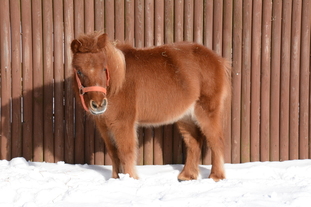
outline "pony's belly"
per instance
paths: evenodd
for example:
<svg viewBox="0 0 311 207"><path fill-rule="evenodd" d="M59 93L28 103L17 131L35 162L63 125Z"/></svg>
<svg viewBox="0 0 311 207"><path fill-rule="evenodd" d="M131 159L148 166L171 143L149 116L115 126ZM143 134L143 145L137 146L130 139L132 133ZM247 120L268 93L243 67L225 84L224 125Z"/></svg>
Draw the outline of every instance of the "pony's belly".
<svg viewBox="0 0 311 207"><path fill-rule="evenodd" d="M188 117L195 121L196 119L194 113L194 105L196 104L192 104L191 106L183 110L179 111L163 111L163 113L153 114L146 115L146 117L139 117L142 119L139 119L138 124L140 126L144 126L148 127L153 126L159 126L163 125L172 124L184 118L184 117Z"/></svg>

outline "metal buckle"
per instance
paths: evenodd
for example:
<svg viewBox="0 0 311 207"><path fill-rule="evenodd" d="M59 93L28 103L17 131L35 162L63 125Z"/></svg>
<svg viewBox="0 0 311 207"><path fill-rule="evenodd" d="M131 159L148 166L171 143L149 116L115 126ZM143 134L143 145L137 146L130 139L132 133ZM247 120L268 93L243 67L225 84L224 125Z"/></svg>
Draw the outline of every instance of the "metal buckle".
<svg viewBox="0 0 311 207"><path fill-rule="evenodd" d="M80 95L84 95L85 94L83 90L84 88L82 85L79 89L79 93Z"/></svg>

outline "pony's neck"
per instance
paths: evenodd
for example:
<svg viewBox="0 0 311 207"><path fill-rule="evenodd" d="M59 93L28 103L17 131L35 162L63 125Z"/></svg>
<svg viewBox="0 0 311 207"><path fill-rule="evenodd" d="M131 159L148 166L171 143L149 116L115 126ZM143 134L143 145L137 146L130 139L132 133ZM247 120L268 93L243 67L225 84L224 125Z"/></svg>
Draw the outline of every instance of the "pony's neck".
<svg viewBox="0 0 311 207"><path fill-rule="evenodd" d="M110 94L114 94L118 92L121 89L125 79L126 65L124 55L120 50L115 47L109 42L105 47L107 59L107 66L110 73L110 85L109 92Z"/></svg>

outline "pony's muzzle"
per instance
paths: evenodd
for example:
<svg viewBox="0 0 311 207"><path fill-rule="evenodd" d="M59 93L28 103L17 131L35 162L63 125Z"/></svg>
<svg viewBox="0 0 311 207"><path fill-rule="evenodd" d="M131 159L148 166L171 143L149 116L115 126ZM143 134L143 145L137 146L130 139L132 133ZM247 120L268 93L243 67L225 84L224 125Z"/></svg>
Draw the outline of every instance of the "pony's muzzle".
<svg viewBox="0 0 311 207"><path fill-rule="evenodd" d="M106 111L108 102L106 98L105 97L102 101L102 102L99 103L93 100L90 100L90 109L89 109L92 114L97 115L104 113Z"/></svg>

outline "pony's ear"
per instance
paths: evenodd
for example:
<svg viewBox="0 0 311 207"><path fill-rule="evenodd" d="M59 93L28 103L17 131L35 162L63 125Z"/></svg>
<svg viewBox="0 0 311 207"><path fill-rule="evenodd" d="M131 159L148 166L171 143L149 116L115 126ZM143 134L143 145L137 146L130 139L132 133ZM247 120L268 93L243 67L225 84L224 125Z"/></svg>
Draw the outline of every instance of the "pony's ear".
<svg viewBox="0 0 311 207"><path fill-rule="evenodd" d="M71 49L73 53L75 53L79 52L79 47L81 46L81 42L76 39L74 39L71 44Z"/></svg>
<svg viewBox="0 0 311 207"><path fill-rule="evenodd" d="M105 34L102 34L98 37L97 44L98 49L103 49L105 46L108 40L108 38L107 34L103 33Z"/></svg>

